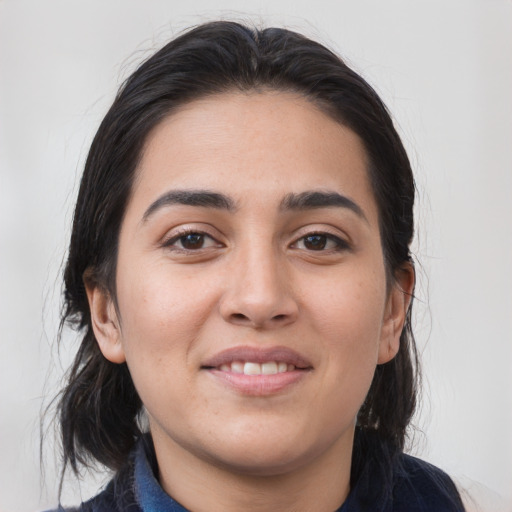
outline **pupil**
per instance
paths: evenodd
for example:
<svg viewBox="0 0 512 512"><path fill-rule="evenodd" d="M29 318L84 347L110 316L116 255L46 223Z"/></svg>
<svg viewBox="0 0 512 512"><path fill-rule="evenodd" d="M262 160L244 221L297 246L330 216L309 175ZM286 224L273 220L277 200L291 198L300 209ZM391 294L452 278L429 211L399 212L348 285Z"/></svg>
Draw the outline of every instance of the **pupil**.
<svg viewBox="0 0 512 512"><path fill-rule="evenodd" d="M184 248L189 249L194 249L201 248L203 244L203 235L197 233L193 233L187 235L182 238L182 244Z"/></svg>
<svg viewBox="0 0 512 512"><path fill-rule="evenodd" d="M316 250L321 250L325 248L326 244L326 237L323 235L311 235L306 237L304 242L305 246L309 249Z"/></svg>

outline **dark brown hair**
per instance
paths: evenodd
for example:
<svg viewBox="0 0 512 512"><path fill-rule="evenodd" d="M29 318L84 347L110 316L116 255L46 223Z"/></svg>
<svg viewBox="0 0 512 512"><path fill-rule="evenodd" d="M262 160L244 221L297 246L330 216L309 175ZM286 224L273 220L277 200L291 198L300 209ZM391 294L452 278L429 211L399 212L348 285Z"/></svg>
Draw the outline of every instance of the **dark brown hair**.
<svg viewBox="0 0 512 512"><path fill-rule="evenodd" d="M327 48L299 34L280 28L254 29L233 22L212 22L193 28L170 42L140 66L124 83L99 128L89 152L77 200L67 263L64 276L65 288L62 322L70 324L79 331L82 341L59 401L59 411L65 466L70 465L76 473L80 464L98 462L114 470L121 468L141 433L138 419L142 405L125 364L112 364L101 355L92 329L90 312L84 286L84 273L116 298L115 277L119 231L144 143L150 130L179 106L199 98L228 91L251 91L261 89L296 92L315 104L327 114L354 131L361 139L368 155L370 180L378 207L382 245L389 281L406 265L412 265L409 248L413 233L414 182L409 160L384 104L370 85ZM394 456L402 451L407 427L415 408L418 383L417 360L409 309L397 356L391 362L377 367L369 392L358 416L353 471L360 472L371 454L374 459L380 449L383 472Z"/></svg>

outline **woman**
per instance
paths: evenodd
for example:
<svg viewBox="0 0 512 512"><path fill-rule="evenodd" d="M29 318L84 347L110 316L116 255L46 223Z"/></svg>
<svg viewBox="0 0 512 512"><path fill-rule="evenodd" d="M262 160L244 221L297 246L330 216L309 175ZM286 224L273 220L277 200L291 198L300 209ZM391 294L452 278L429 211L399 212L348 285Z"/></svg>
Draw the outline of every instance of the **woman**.
<svg viewBox="0 0 512 512"><path fill-rule="evenodd" d="M218 22L201 25L171 42L138 68L123 86L97 132L88 157L78 197L66 270L64 321L73 322L84 336L59 405L65 467L98 462L116 472L109 486L80 510L170 510L461 511L463 507L452 481L441 470L402 453L406 431L415 407L418 375L410 321L415 272L408 248L413 235L414 182L408 158L384 105L369 85L326 48L297 34L281 29L253 30L235 23Z"/></svg>

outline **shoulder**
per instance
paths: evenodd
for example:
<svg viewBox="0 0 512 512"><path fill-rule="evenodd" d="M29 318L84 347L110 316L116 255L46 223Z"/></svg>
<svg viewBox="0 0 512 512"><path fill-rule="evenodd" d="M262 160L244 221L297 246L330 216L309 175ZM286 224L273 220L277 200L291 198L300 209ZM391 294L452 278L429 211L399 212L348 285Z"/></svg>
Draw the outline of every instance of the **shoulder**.
<svg viewBox="0 0 512 512"><path fill-rule="evenodd" d="M142 512L135 497L133 471L131 467L118 473L102 492L90 500L81 505L77 512Z"/></svg>
<svg viewBox="0 0 512 512"><path fill-rule="evenodd" d="M420 512L463 512L464 508L459 494L451 478L443 471L435 466L415 457L403 454L399 458L395 469L393 491L393 512L403 512L414 510Z"/></svg>
<svg viewBox="0 0 512 512"><path fill-rule="evenodd" d="M99 494L87 501L76 507L66 508L60 507L54 510L47 512L142 512L135 498L134 488L133 465L130 461L108 484Z"/></svg>
<svg viewBox="0 0 512 512"><path fill-rule="evenodd" d="M351 483L352 489L345 503L338 512L464 512L464 507L458 492L451 478L444 472L438 468L426 462L411 456L403 454L397 454L385 464L379 456L378 445L373 454L367 458L365 463Z"/></svg>

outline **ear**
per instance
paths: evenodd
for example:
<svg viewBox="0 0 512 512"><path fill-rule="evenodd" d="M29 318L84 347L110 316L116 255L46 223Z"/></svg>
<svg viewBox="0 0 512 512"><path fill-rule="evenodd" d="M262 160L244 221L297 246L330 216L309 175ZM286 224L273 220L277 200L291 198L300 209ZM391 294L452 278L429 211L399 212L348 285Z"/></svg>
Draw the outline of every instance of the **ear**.
<svg viewBox="0 0 512 512"><path fill-rule="evenodd" d="M92 279L84 274L84 282L88 299L91 316L91 321L95 337L102 353L106 359L114 363L120 364L126 361L123 347L121 341L121 334L119 321L115 306L110 294L101 287Z"/></svg>
<svg viewBox="0 0 512 512"><path fill-rule="evenodd" d="M405 322L411 301L415 283L415 274L413 265L410 262L396 273L395 280L389 293L384 316L378 357L378 364L383 364L388 362L396 356L400 347L400 338Z"/></svg>

